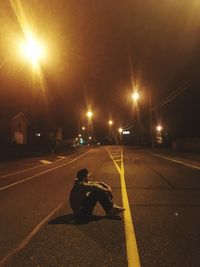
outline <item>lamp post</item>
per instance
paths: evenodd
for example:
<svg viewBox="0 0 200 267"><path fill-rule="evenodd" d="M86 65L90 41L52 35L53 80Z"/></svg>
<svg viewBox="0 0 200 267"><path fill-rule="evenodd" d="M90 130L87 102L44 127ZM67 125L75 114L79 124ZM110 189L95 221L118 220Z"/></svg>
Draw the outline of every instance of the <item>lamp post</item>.
<svg viewBox="0 0 200 267"><path fill-rule="evenodd" d="M118 129L120 142L121 144L122 139L122 135L123 129L121 127Z"/></svg>
<svg viewBox="0 0 200 267"><path fill-rule="evenodd" d="M140 117L139 111L138 100L140 100L141 96L141 93L139 92L138 91L136 87L135 87L133 92L131 96L131 97L133 101L133 122L134 120L137 126L138 126L136 131L138 134L138 138L137 142L140 144L142 144L142 133Z"/></svg>
<svg viewBox="0 0 200 267"><path fill-rule="evenodd" d="M160 144L164 143L163 142L162 133L163 127L161 125L157 125L156 129L157 131L157 136L156 134L157 139L157 143Z"/></svg>
<svg viewBox="0 0 200 267"><path fill-rule="evenodd" d="M123 129L121 128L118 129L118 130L120 134L122 133Z"/></svg>
<svg viewBox="0 0 200 267"><path fill-rule="evenodd" d="M92 130L92 122L93 112L90 110L88 110L86 114L87 118L88 118L87 125L87 132L88 138L91 134Z"/></svg>
<svg viewBox="0 0 200 267"><path fill-rule="evenodd" d="M154 147L153 133L152 122L152 103L151 94L151 90L150 88L149 95L149 113L150 127L150 131L151 145L152 150Z"/></svg>
<svg viewBox="0 0 200 267"><path fill-rule="evenodd" d="M151 93L151 89L149 92L149 116L150 130L151 148L154 148L153 131L152 122L152 104ZM140 100L140 95L138 91L136 90L135 90L132 95L133 96L131 96L134 102L134 106L136 106L138 102L139 98Z"/></svg>
<svg viewBox="0 0 200 267"><path fill-rule="evenodd" d="M112 132L113 120L109 119L111 120L108 121L109 129L108 135L109 143L112 143L112 139L113 133Z"/></svg>

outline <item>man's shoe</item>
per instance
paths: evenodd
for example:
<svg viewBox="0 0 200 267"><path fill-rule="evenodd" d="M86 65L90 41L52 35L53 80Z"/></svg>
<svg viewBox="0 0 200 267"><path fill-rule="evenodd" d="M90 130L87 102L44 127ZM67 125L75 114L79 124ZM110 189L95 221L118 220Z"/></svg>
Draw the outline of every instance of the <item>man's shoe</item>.
<svg viewBox="0 0 200 267"><path fill-rule="evenodd" d="M115 204L113 206L106 214L108 217L112 217L116 216L120 213L126 210L125 209L125 208L119 206Z"/></svg>

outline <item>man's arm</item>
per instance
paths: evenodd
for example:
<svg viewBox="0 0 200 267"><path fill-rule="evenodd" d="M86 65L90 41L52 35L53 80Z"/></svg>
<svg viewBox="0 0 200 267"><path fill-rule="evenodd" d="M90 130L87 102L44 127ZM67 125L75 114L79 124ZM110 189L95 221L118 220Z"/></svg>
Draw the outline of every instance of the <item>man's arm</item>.
<svg viewBox="0 0 200 267"><path fill-rule="evenodd" d="M105 183L101 181L102 182L98 182L98 184L110 191L111 191L111 187L106 184Z"/></svg>
<svg viewBox="0 0 200 267"><path fill-rule="evenodd" d="M101 190L107 192L109 191L108 188L107 188L103 186L98 182L94 182L90 181L88 182L84 182L83 184L85 189L86 189L90 191L97 190Z"/></svg>
<svg viewBox="0 0 200 267"><path fill-rule="evenodd" d="M106 189L106 191L111 199L113 199L112 191L111 187L106 184L105 183L101 181L102 182L98 182L99 184L100 185Z"/></svg>
<svg viewBox="0 0 200 267"><path fill-rule="evenodd" d="M109 195L110 199L113 199L113 197L111 189L109 186L102 182L94 182L90 181L86 183L84 183L84 188L89 191L93 191L98 190L103 191L108 194L108 197Z"/></svg>

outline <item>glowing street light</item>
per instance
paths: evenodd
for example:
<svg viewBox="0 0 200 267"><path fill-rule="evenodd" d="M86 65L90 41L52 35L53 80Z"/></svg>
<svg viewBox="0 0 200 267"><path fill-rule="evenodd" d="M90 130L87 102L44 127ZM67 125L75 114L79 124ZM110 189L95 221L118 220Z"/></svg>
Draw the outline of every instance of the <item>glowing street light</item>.
<svg viewBox="0 0 200 267"><path fill-rule="evenodd" d="M84 131L85 130L85 126L82 126L82 130Z"/></svg>
<svg viewBox="0 0 200 267"><path fill-rule="evenodd" d="M134 93L133 91L132 98L134 102L137 102L139 98L139 94L136 90Z"/></svg>
<svg viewBox="0 0 200 267"><path fill-rule="evenodd" d="M109 120L108 123L111 127L113 125L113 121L111 120Z"/></svg>
<svg viewBox="0 0 200 267"><path fill-rule="evenodd" d="M90 111L88 111L87 114L86 114L89 119L91 119L93 115L94 114Z"/></svg>
<svg viewBox="0 0 200 267"><path fill-rule="evenodd" d="M118 129L118 130L120 134L122 133L123 129L121 128Z"/></svg>
<svg viewBox="0 0 200 267"><path fill-rule="evenodd" d="M161 132L163 128L162 127L161 125L158 125L156 128L158 132Z"/></svg>
<svg viewBox="0 0 200 267"><path fill-rule="evenodd" d="M88 136L92 133L93 129L93 120L92 122L93 112L90 110L88 110L88 112L86 114L88 118L87 123L87 136Z"/></svg>
<svg viewBox="0 0 200 267"><path fill-rule="evenodd" d="M21 42L20 47L21 54L28 60L30 61L33 66L33 67L37 67L39 63L39 61L43 59L45 56L45 48L43 44L38 40L34 37L32 33L28 32L27 34L26 32L26 37L25 41Z"/></svg>
<svg viewBox="0 0 200 267"><path fill-rule="evenodd" d="M91 138L93 137L89 136L89 140L93 139Z"/></svg>

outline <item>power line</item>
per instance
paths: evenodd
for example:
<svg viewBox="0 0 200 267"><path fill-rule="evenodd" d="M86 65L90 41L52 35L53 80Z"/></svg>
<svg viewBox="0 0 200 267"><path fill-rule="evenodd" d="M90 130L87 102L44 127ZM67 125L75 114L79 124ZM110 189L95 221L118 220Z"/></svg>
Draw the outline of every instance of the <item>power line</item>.
<svg viewBox="0 0 200 267"><path fill-rule="evenodd" d="M172 101L175 98L189 88L190 88L191 84L188 80L187 82L183 83L185 84L183 85L180 87L179 87L173 92L169 95L156 106L150 109L152 110L149 111L153 111L159 108L161 108Z"/></svg>
<svg viewBox="0 0 200 267"><path fill-rule="evenodd" d="M190 80L188 80L185 82L180 86L173 92L169 95L157 105L150 109L150 111L154 111L158 109L163 107L169 103L175 98L179 95L183 93L186 90L190 88L191 84ZM134 123L130 123L128 124L124 126L123 125L123 129L128 130L136 126L136 124ZM143 116L142 120L145 119L146 116Z"/></svg>

